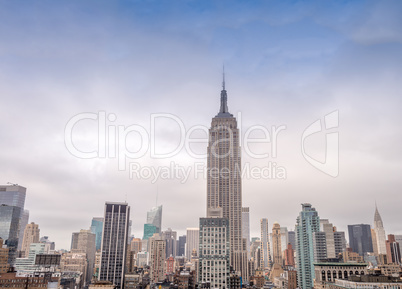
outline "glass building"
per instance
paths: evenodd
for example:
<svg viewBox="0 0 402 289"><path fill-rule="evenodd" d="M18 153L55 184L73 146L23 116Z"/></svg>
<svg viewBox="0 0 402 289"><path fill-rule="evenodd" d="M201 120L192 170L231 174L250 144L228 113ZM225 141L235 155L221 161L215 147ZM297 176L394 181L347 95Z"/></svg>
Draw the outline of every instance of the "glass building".
<svg viewBox="0 0 402 289"><path fill-rule="evenodd" d="M0 207L0 236L4 241L5 245L9 248L9 255L8 262L10 266L14 266L16 257L17 257L18 243L19 228L21 212L21 208L16 206L10 206L3 204Z"/></svg>
<svg viewBox="0 0 402 289"><path fill-rule="evenodd" d="M90 229L92 233L94 233L96 236L95 240L96 250L100 250L101 248L102 237L103 225L104 219L100 217L94 217L92 220Z"/></svg>
<svg viewBox="0 0 402 289"><path fill-rule="evenodd" d="M355 252L362 256L369 252L373 252L373 247L371 231L371 226L368 224L355 224L353 225L348 225L349 241L349 245L353 252Z"/></svg>
<svg viewBox="0 0 402 289"><path fill-rule="evenodd" d="M149 224L154 225L157 229L157 233L161 233L162 223L162 205L156 207L154 207L149 211L147 213L147 224Z"/></svg>
<svg viewBox="0 0 402 289"><path fill-rule="evenodd" d="M320 220L317 211L310 204L306 203L302 205L302 210L297 218L295 229L296 233L297 263L297 271L298 284L299 288L304 289L309 289L313 288L313 283L315 275L314 266L314 254L313 233L320 231Z"/></svg>
<svg viewBox="0 0 402 289"><path fill-rule="evenodd" d="M143 240L147 240L151 237L156 233L157 233L157 227L151 224L144 224L144 231Z"/></svg>
<svg viewBox="0 0 402 289"><path fill-rule="evenodd" d="M129 226L129 222L130 208L127 203L115 203L107 202L105 205L104 222L102 238L101 259L99 278L100 281L109 281L114 284L116 289L122 289L124 286L124 279L126 259L127 245Z"/></svg>

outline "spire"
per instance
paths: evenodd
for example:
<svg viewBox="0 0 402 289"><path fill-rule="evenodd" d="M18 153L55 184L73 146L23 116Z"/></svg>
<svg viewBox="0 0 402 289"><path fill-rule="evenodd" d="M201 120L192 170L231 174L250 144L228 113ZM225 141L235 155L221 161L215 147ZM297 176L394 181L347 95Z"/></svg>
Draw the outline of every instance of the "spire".
<svg viewBox="0 0 402 289"><path fill-rule="evenodd" d="M227 98L227 92L225 88L225 76L224 65L223 67L223 75L222 87L220 103L220 110L217 116L222 117L232 117L232 113L231 115L228 111Z"/></svg>
<svg viewBox="0 0 402 289"><path fill-rule="evenodd" d="M379 213L377 206L377 205L376 203L375 209L374 222L374 226L377 227L383 227L383 224L382 219Z"/></svg>

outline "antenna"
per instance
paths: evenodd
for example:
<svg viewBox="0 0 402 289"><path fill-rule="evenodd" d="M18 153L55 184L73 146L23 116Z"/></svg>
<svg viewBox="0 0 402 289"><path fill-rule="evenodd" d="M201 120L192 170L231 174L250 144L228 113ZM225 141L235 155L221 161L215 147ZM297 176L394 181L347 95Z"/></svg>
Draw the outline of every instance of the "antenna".
<svg viewBox="0 0 402 289"><path fill-rule="evenodd" d="M222 85L224 91L225 89L225 74L224 63L223 66L223 80Z"/></svg>

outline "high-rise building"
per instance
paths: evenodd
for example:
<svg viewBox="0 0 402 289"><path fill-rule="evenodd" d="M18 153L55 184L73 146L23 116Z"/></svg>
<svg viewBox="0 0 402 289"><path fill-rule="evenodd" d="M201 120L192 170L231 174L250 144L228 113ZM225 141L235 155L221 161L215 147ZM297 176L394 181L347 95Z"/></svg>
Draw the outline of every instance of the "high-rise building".
<svg viewBox="0 0 402 289"><path fill-rule="evenodd" d="M282 245L281 251L283 252L287 249L287 245L289 242L288 231L287 227L282 227L280 228L281 240L281 247Z"/></svg>
<svg viewBox="0 0 402 289"><path fill-rule="evenodd" d="M211 126L209 133L207 168L207 213L209 208L222 208L223 212L223 218L229 219L230 235L230 239L231 265L235 271L241 274L243 280L248 280L248 268L246 244L246 240L242 238L242 196L241 173L241 150L239 141L240 137L236 118L228 112L227 97L227 92L225 88L225 82L223 79L223 87L220 98L220 109L218 113L212 120Z"/></svg>
<svg viewBox="0 0 402 289"><path fill-rule="evenodd" d="M167 230L162 232L162 238L166 243L166 259L170 257L171 256L175 257L176 255L177 232L172 230L173 229L169 228Z"/></svg>
<svg viewBox="0 0 402 289"><path fill-rule="evenodd" d="M120 203L106 202L105 204L103 232L102 237L102 251L100 268L99 279L101 281L109 281L116 285L116 289L122 289L124 285L124 279L126 259L127 244L129 225L130 208L127 203Z"/></svg>
<svg viewBox="0 0 402 289"><path fill-rule="evenodd" d="M272 242L273 260L273 264L278 264L276 265L282 266L282 254L281 237L281 233L280 226L276 221L273 225L272 232Z"/></svg>
<svg viewBox="0 0 402 289"><path fill-rule="evenodd" d="M366 224L356 224L354 225L348 225L349 243L350 248L355 252L362 256L364 256L365 253L369 252L373 252L373 248L370 225Z"/></svg>
<svg viewBox="0 0 402 289"><path fill-rule="evenodd" d="M289 244L288 242L287 247L287 248L284 253L285 259L285 266L291 267L295 267L295 263L294 250L290 242Z"/></svg>
<svg viewBox="0 0 402 289"><path fill-rule="evenodd" d="M80 232L76 232L72 233L72 238L71 251L75 250L86 253L87 262L86 277L85 275L86 280L86 284L89 284L92 278L95 261L96 245L96 235L89 230L80 230Z"/></svg>
<svg viewBox="0 0 402 289"><path fill-rule="evenodd" d="M134 254L138 254L136 253L141 252L142 248L142 240L138 238L134 238L131 240L130 249Z"/></svg>
<svg viewBox="0 0 402 289"><path fill-rule="evenodd" d="M184 236L179 236L179 238L177 248L177 256L185 256L186 250L185 252L186 244L186 235L182 235Z"/></svg>
<svg viewBox="0 0 402 289"><path fill-rule="evenodd" d="M296 233L297 251L297 268L298 286L302 289L309 289L313 288L314 272L314 255L313 232L319 232L320 226L320 220L317 211L309 203L303 203L302 206L302 210L297 218L295 229Z"/></svg>
<svg viewBox="0 0 402 289"><path fill-rule="evenodd" d="M263 270L266 268L270 267L271 263L271 254L270 249L269 234L268 223L268 219L264 218L260 220L261 234L261 256L260 269Z"/></svg>
<svg viewBox="0 0 402 289"><path fill-rule="evenodd" d="M9 249L8 261L11 267L15 264L15 260L17 256L18 242L19 228L21 212L21 208L17 206L11 206L3 204L0 207L0 238L2 238Z"/></svg>
<svg viewBox="0 0 402 289"><path fill-rule="evenodd" d="M21 246L23 236L23 232L28 221L29 217L29 210L24 210L26 194L26 188L18 185L4 185L0 187L0 205L15 206L20 208L20 212L18 217L19 221L19 230L17 234L17 242L15 245L17 249L21 249L22 245ZM11 255L8 257L14 258L12 250L10 252Z"/></svg>
<svg viewBox="0 0 402 289"><path fill-rule="evenodd" d="M290 243L291 244L293 249L295 250L297 248L296 243L296 232L294 231L288 231L288 243Z"/></svg>
<svg viewBox="0 0 402 289"><path fill-rule="evenodd" d="M395 236L391 234L388 235L388 240L386 241L387 261L388 264L392 264L390 263L401 265L401 258L400 247L399 243L395 240Z"/></svg>
<svg viewBox="0 0 402 289"><path fill-rule="evenodd" d="M374 221L374 229L376 237L377 242L378 254L387 254L386 249L386 239L385 230L383 224L382 219L379 213L377 206L376 206L375 210Z"/></svg>
<svg viewBox="0 0 402 289"><path fill-rule="evenodd" d="M154 207L149 211L147 213L147 223L156 227L156 233L161 233L162 227L162 205Z"/></svg>
<svg viewBox="0 0 402 289"><path fill-rule="evenodd" d="M210 283L211 288L230 289L230 252L229 229L229 223L226 218L218 217L211 217L209 218L200 218L200 227L199 231L200 235L199 254L199 270L198 279L199 283Z"/></svg>
<svg viewBox="0 0 402 289"><path fill-rule="evenodd" d="M336 231L336 227L326 219L322 219L320 222L321 232L313 232L314 257L315 262L323 262L340 258L340 254L346 249L346 243L345 236L344 232L340 232Z"/></svg>
<svg viewBox="0 0 402 289"><path fill-rule="evenodd" d="M21 250L22 248L23 239L24 233L25 228L29 221L29 210L24 210L23 209L22 214L20 221L20 230L19 235L18 250Z"/></svg>
<svg viewBox="0 0 402 289"><path fill-rule="evenodd" d="M101 249L102 237L103 225L104 219L101 217L94 217L92 220L90 229L92 233L94 233L96 237L95 242L96 246L96 250L100 250Z"/></svg>
<svg viewBox="0 0 402 289"><path fill-rule="evenodd" d="M40 230L38 225L33 222L27 225L26 225L23 236L22 241L22 247L23 257L29 256L28 255L31 242L32 243L39 243L40 235Z"/></svg>
<svg viewBox="0 0 402 289"><path fill-rule="evenodd" d="M243 207L242 210L242 238L246 240L246 248L248 256L248 260L250 257L250 224L249 207Z"/></svg>
<svg viewBox="0 0 402 289"><path fill-rule="evenodd" d="M161 282L165 280L165 274L166 246L166 242L162 239L160 235L156 233L153 237L149 238L149 258L150 274L151 282L154 283Z"/></svg>
<svg viewBox="0 0 402 289"><path fill-rule="evenodd" d="M186 257L189 262L191 260L192 252L195 248L198 252L199 246L199 228L187 228L186 239Z"/></svg>

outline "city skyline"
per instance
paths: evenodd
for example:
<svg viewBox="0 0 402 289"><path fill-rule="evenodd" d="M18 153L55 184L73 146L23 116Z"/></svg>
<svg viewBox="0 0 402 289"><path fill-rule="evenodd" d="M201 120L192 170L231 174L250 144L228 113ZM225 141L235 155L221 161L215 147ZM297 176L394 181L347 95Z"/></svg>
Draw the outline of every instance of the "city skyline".
<svg viewBox="0 0 402 289"><path fill-rule="evenodd" d="M17 183L27 188L25 208L30 211L30 221L39 224L42 234L55 242L58 249L68 249L72 232L90 228L92 217L102 216L105 201L127 202L134 209L130 217L134 236L141 238L147 210L155 206L155 195L164 207L162 231L170 227L181 235L189 228L198 226L198 218L205 215L206 201L206 179L191 177L184 183L177 179L158 180L155 184L148 180L130 179L128 171L118 169L116 158L78 159L65 146L65 130L70 119L82 113L98 114L103 111L109 116L107 125L138 125L149 127L151 113L168 113L176 116L189 128L195 125L209 126L210 117L218 112L222 62L226 71L226 87L230 94L230 111L239 120L240 111L243 137L248 128L258 125L267 127L287 125L278 135L277 158L255 159L243 150L242 162L258 168L272 162L286 169L286 179L243 179L243 206L250 208L250 237L259 236L259 220L267 217L270 225L277 221L292 231L302 203L311 203L323 217L345 232L350 224L373 224L374 203L376 199L386 233L401 234L402 229L397 221L402 215L397 204L402 200L399 192L402 182L398 174L402 164L399 152L401 116L398 109L401 105L399 82L402 65L400 20L401 2L374 2L332 3L326 6L311 2L304 5L296 3L214 4L208 1L195 5L177 3L159 8L139 3L114 4L72 3L21 4L17 2L0 4L2 27L0 34L4 40L2 51L0 131L2 138L0 156L2 160L0 184ZM301 154L301 137L306 128L333 111L339 111L339 127L330 131L339 133L339 177L333 178L313 167ZM97 145L97 123L89 121L78 124L74 130L74 142L80 149L90 151ZM206 163L206 159L194 159L183 149L178 155L164 159L151 158L148 154L137 161L143 166L159 168L173 163L189 168L196 162ZM177 143L177 124L168 121L162 123L157 132L158 149L173 149ZM324 158L325 131L306 140L306 153L320 159ZM272 153L272 146L256 145L252 151ZM194 146L197 152L206 152L205 143ZM70 215L71 207L77 211Z"/></svg>

